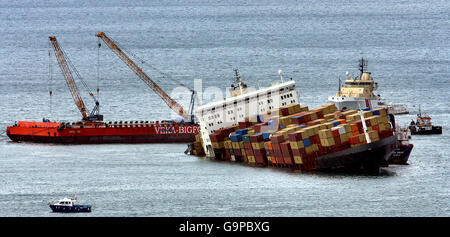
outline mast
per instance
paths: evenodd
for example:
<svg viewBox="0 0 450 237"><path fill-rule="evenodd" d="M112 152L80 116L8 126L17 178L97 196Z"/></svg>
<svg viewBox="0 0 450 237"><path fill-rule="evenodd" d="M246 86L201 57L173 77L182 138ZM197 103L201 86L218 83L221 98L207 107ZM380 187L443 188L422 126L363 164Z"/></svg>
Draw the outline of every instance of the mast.
<svg viewBox="0 0 450 237"><path fill-rule="evenodd" d="M363 73L366 71L367 67L367 60L366 60L362 57L360 61L359 59L360 64L359 65L359 69L361 73L360 78L362 78Z"/></svg>

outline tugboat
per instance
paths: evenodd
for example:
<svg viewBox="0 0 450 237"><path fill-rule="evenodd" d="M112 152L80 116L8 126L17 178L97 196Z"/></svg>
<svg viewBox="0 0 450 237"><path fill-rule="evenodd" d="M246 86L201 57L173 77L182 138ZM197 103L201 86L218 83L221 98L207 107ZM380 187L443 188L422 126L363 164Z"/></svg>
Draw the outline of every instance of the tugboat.
<svg viewBox="0 0 450 237"><path fill-rule="evenodd" d="M411 130L411 134L414 135L423 135L438 134L442 134L442 127L440 126L433 126L431 122L431 117L427 115L422 115L421 110L419 104L419 114L417 114L417 117L416 122L412 121L411 122L409 128Z"/></svg>
<svg viewBox="0 0 450 237"><path fill-rule="evenodd" d="M406 127L402 128L397 123L395 127L395 132L397 139L396 147L395 148L393 153L389 159L389 161L388 159L389 164L408 165L407 160L408 162L409 156L414 146L408 141L411 139L411 135L410 130Z"/></svg>
<svg viewBox="0 0 450 237"><path fill-rule="evenodd" d="M339 79L339 89L335 96L330 96L328 99L329 102L334 103L339 110L345 109L352 110L359 110L361 105L371 109L376 108L384 108L388 110L388 113L396 115L401 114L407 114L410 112L405 104L387 104L383 98L379 95L375 95L373 92L378 89L378 83L374 81L373 77L371 76L371 72L367 72L367 60L362 58L359 65L360 75L359 77L351 78L348 72L346 74L345 86L341 86L341 82Z"/></svg>
<svg viewBox="0 0 450 237"><path fill-rule="evenodd" d="M64 198L62 199L61 199L57 202L53 203L49 203L49 207L51 208L53 212L62 212L66 213L79 212L91 212L91 205L82 205L74 204L77 200L77 198Z"/></svg>

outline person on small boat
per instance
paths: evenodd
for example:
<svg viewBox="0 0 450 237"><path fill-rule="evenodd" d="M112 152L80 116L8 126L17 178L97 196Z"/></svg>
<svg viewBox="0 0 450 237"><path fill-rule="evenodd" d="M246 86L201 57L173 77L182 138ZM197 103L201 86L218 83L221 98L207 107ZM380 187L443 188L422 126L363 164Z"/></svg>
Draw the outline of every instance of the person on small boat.
<svg viewBox="0 0 450 237"><path fill-rule="evenodd" d="M413 119L410 124L412 126L416 125Z"/></svg>

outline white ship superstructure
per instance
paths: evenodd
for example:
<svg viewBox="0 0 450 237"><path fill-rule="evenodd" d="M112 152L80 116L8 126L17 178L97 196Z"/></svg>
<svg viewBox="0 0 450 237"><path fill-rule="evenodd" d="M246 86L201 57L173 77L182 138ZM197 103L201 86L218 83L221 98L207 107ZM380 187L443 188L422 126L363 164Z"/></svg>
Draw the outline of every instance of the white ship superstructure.
<svg viewBox="0 0 450 237"><path fill-rule="evenodd" d="M270 111L278 111L279 107L287 106L287 105L299 103L294 80L284 81L280 72L281 81L273 83L271 87L262 88L252 92L249 92L247 87L236 71L236 82L237 86L232 85L229 89L231 96L222 100L199 106L196 111L196 115L198 119L201 130L201 135L203 142L203 148L207 156L214 156L214 152L212 152L212 144L209 135L220 129L236 125L240 122L257 115L266 114Z"/></svg>
<svg viewBox="0 0 450 237"><path fill-rule="evenodd" d="M367 61L363 58L362 58L359 65L361 73L359 77L351 78L347 72L345 83L344 87L340 87L338 92L335 96L331 96L327 99L331 102L334 103L339 110L344 109L351 109L356 110L362 108L379 108L379 107L388 109L388 112L392 114L405 114L409 113L407 106L403 104L386 104L384 99L381 98L380 95L376 95L372 92L378 89L378 83L372 78L371 73L366 71Z"/></svg>

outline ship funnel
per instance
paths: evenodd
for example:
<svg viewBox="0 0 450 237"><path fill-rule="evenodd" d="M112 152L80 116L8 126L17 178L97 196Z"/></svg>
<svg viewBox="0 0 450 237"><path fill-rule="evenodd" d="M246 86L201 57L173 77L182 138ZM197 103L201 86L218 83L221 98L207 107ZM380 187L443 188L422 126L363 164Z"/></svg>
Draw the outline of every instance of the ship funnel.
<svg viewBox="0 0 450 237"><path fill-rule="evenodd" d="M280 76L281 82L283 82L282 70L280 69L279 68L278 73Z"/></svg>

